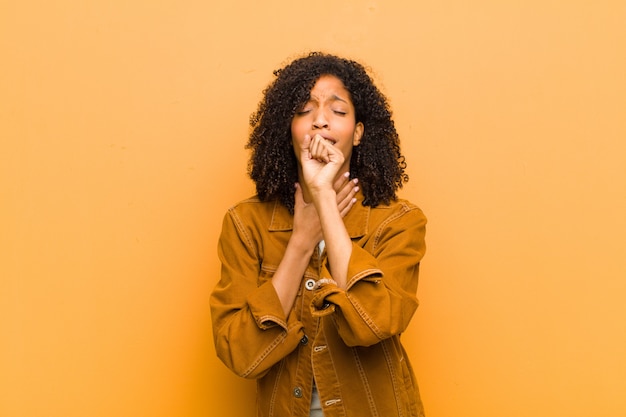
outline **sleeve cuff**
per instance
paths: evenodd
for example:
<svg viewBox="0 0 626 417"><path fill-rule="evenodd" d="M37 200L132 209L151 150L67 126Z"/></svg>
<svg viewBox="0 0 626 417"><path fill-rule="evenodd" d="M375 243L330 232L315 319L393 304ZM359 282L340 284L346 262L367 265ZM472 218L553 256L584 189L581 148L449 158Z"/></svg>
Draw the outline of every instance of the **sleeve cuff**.
<svg viewBox="0 0 626 417"><path fill-rule="evenodd" d="M251 313L260 329L267 329L272 327L279 326L286 330L288 329L288 320L285 316L282 305L274 287L269 279L259 287L253 293L249 295L247 300Z"/></svg>

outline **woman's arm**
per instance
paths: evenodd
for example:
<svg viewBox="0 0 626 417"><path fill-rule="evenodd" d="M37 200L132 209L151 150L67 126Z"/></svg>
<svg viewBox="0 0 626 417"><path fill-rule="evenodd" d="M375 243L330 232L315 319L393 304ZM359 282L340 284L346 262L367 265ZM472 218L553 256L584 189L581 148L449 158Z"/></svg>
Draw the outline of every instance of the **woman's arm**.
<svg viewBox="0 0 626 417"><path fill-rule="evenodd" d="M297 188L294 228L285 252L276 270L271 274L260 269L261 261L256 240L243 225L246 221L234 207L225 217L218 246L218 254L222 264L221 278L211 294L211 312L216 350L221 360L238 375L250 378L260 377L273 365L296 348L302 336L302 324L291 310L312 252L322 236L314 204L305 205L301 191ZM335 204L342 216L349 212L355 201L354 196L357 190L347 176L336 181L334 187L338 190Z"/></svg>
<svg viewBox="0 0 626 417"><path fill-rule="evenodd" d="M348 281L346 290L330 283L317 290L312 304L316 315L334 314L337 327L340 335L348 346L368 346L405 331L418 305L416 294L419 275L419 266L425 252L424 242L426 219L420 209L405 201L388 208L371 209L369 217L369 233L354 241L352 253L348 267ZM331 271L322 271L323 276Z"/></svg>
<svg viewBox="0 0 626 417"><path fill-rule="evenodd" d="M332 186L332 182L344 165L345 158L341 151L317 134L313 139L307 136L303 142L300 154L300 161L302 169L302 175L312 201L316 209L328 257L331 273L338 286L345 289L347 284L347 269L352 250L352 243L344 224L342 213L336 203L337 197L335 190ZM342 177L347 177L350 173L344 173Z"/></svg>

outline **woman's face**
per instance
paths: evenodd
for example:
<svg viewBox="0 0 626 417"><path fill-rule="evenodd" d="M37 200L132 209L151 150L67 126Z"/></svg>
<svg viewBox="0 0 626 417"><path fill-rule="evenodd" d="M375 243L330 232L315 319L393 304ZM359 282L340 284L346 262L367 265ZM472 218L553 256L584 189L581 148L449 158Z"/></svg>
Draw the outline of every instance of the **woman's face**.
<svg viewBox="0 0 626 417"><path fill-rule="evenodd" d="M344 86L342 81L333 75L323 75L317 81L311 90L309 99L296 113L291 122L291 134L296 156L300 161L300 145L307 134L313 137L318 134L330 142L344 154L345 161L340 173L346 172L349 168L351 154L353 146L357 146L361 139L364 128L362 122L356 123L354 107L348 91Z"/></svg>

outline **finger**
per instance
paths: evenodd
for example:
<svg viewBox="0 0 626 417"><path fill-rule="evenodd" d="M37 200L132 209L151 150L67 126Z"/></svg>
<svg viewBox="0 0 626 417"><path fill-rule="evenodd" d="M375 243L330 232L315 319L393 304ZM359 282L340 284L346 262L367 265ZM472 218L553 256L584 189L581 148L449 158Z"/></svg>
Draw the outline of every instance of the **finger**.
<svg viewBox="0 0 626 417"><path fill-rule="evenodd" d="M344 199L338 201L338 208L341 213L346 206L351 206L356 198L355 196L358 191L359 187L354 187L349 190L351 191L343 198Z"/></svg>
<svg viewBox="0 0 626 417"><path fill-rule="evenodd" d="M358 179L353 179L345 184L337 195L337 200L338 206L340 210L348 204L348 202L354 198L359 190L358 183Z"/></svg>
<svg viewBox="0 0 626 417"><path fill-rule="evenodd" d="M310 148L312 140L311 141L311 136L307 134L305 134L304 138L300 145L301 152L301 158L307 158L305 157L311 158L311 153Z"/></svg>
<svg viewBox="0 0 626 417"><path fill-rule="evenodd" d="M312 158L322 162L326 163L330 162L330 154L332 151L329 144L327 142L320 134L316 134L313 139L310 147L311 153Z"/></svg>
<svg viewBox="0 0 626 417"><path fill-rule="evenodd" d="M358 179L353 179L344 184L342 188L337 192L337 201L338 203L343 200L352 198L358 190Z"/></svg>
<svg viewBox="0 0 626 417"><path fill-rule="evenodd" d="M350 174L351 173L347 172L343 174L335 181L333 185L333 189L339 194L342 190L343 188L349 180L349 176Z"/></svg>
<svg viewBox="0 0 626 417"><path fill-rule="evenodd" d="M345 217L357 201L357 199L356 198L352 198L348 200L346 200L346 204L347 203L344 208L339 207L340 214L342 218Z"/></svg>
<svg viewBox="0 0 626 417"><path fill-rule="evenodd" d="M308 135L306 136L310 138L308 145L308 149L312 156L312 157L318 153L318 140L319 142L318 135L311 137Z"/></svg>

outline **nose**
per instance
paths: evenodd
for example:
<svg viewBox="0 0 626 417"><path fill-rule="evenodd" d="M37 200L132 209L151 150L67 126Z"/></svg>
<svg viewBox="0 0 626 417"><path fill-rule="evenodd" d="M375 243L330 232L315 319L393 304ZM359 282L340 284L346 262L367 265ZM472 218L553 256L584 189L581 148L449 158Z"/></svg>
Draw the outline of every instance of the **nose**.
<svg viewBox="0 0 626 417"><path fill-rule="evenodd" d="M321 109L316 112L313 122L313 127L319 129L328 127L328 122L323 110Z"/></svg>

